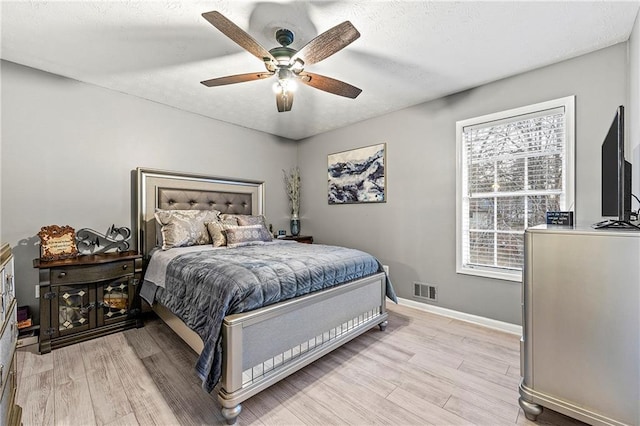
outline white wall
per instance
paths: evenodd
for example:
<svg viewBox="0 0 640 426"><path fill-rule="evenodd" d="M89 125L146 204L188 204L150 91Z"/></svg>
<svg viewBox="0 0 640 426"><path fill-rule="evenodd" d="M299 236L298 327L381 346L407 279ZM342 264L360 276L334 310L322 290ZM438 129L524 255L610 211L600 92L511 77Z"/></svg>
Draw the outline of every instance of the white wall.
<svg viewBox="0 0 640 426"><path fill-rule="evenodd" d="M2 193L1 241L11 243L16 259L17 296L21 304L28 304L37 312L34 285L38 283L38 271L32 268L32 259L39 257L37 232L45 225L70 225L77 230L86 227L103 233L111 225L132 227L132 172L138 166L266 181L266 217L275 227L284 229L288 222L288 205L282 182L282 170L296 165L296 143L284 139L221 122L138 98L3 61L1 65L2 89Z"/></svg>
<svg viewBox="0 0 640 426"><path fill-rule="evenodd" d="M413 299L413 281L419 281L439 286L439 306L512 323L521 324L521 284L513 282L455 274L455 188L456 178L455 155L456 150L455 123L459 120L576 94L576 162L577 166L576 213L578 222L590 224L600 219L600 146L618 106L627 101L627 44L623 43L603 50L370 120L306 139L300 143L298 156L302 177L302 201L301 212L303 233L312 234L317 242L352 246L371 252L390 267L392 280L400 298ZM327 205L327 154L382 142L387 142L388 201L383 204L355 205Z"/></svg>

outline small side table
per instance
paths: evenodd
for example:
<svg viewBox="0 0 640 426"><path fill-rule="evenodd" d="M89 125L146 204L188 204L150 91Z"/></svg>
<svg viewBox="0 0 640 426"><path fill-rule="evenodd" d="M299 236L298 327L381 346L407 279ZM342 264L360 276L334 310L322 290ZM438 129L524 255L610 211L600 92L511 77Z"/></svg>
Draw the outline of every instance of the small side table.
<svg viewBox="0 0 640 426"><path fill-rule="evenodd" d="M313 242L313 236L304 236L300 235L296 236L288 235L279 239L287 240L291 240L296 241L301 243L312 244Z"/></svg>
<svg viewBox="0 0 640 426"><path fill-rule="evenodd" d="M134 327L142 327L137 297L137 286L141 282L142 256L133 251L123 252L79 256L75 258L49 261L38 259L33 260L33 266L39 269L40 301L40 334L39 351L43 354L60 347Z"/></svg>

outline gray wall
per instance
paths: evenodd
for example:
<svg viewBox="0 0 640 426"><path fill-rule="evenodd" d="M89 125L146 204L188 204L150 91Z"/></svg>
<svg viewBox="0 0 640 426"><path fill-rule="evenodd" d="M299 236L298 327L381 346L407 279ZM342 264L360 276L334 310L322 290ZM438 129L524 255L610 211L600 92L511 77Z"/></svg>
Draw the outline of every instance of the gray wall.
<svg viewBox="0 0 640 426"><path fill-rule="evenodd" d="M439 306L512 323L521 324L520 300L521 284L513 282L455 274L456 147L455 122L459 120L576 94L576 213L578 222L592 223L600 219L600 147L618 105L627 102L627 44L623 43L597 52L516 76L307 139L300 143L298 155L302 181L302 199L301 212L303 233L312 234L317 242L353 246L373 253L384 263L389 265L392 280L400 297L413 300L412 284L415 280L439 286ZM383 204L355 205L327 205L327 154L382 142L387 142L388 202Z"/></svg>
<svg viewBox="0 0 640 426"><path fill-rule="evenodd" d="M20 304L28 304L37 312L34 286L38 281L37 270L32 268L32 260L39 256L37 232L45 225L70 225L77 230L86 227L104 233L111 224L131 227L131 172L138 166L266 181L266 217L278 230L288 224L288 205L282 182L282 170L296 165L296 143L284 139L213 120L138 98L3 61L1 65L2 85L2 157L1 161L2 193L1 241L10 243L15 253L17 296Z"/></svg>
<svg viewBox="0 0 640 426"><path fill-rule="evenodd" d="M599 219L600 187L599 148L617 105L627 103L638 112L639 94L638 60L640 53L638 21L630 42L600 51L301 141L296 147L294 143L136 98L2 61L2 129L0 241L11 243L16 255L18 295L21 304L37 305L33 295L38 273L31 266L32 259L38 256L36 232L44 225L57 224L105 231L109 225L131 226L131 182L129 172L139 166L266 180L267 193L266 214L275 227L287 229L287 203L281 182L281 169L299 163L302 173L302 234L313 234L316 242L347 245L370 251L391 267L392 278L400 296L412 300L412 282L419 281L439 285L439 306L514 323L520 323L520 284L455 274L455 121L462 119L574 94L577 98L577 218L587 224ZM388 154L388 200L387 204L328 206L326 202L326 154L386 141ZM638 192L640 161L639 121L629 121L635 173L634 188Z"/></svg>

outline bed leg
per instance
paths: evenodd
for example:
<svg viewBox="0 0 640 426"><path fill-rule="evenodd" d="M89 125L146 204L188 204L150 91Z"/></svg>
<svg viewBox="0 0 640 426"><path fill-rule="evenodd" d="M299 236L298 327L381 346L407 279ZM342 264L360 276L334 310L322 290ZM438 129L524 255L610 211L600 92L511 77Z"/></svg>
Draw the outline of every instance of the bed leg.
<svg viewBox="0 0 640 426"><path fill-rule="evenodd" d="M388 321L386 320L384 321L379 324L378 325L381 331L385 331L388 324Z"/></svg>
<svg viewBox="0 0 640 426"><path fill-rule="evenodd" d="M537 417L542 413L543 407L538 404L533 403L527 401L521 397L520 397L518 402L525 414L526 419L532 421L536 421Z"/></svg>
<svg viewBox="0 0 640 426"><path fill-rule="evenodd" d="M222 415L225 419L227 424L230 425L234 425L236 422L237 418L240 414L242 409L241 404L239 404L232 408L226 408L224 407L221 409Z"/></svg>

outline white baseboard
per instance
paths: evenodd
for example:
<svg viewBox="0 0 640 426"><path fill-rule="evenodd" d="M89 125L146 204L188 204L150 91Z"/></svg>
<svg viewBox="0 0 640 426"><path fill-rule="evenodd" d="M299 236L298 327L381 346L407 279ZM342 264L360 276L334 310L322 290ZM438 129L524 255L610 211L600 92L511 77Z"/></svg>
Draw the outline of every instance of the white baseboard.
<svg viewBox="0 0 640 426"><path fill-rule="evenodd" d="M401 305L410 307L436 314L464 321L516 335L521 336L522 334L522 327L519 325L500 321L475 315L453 310L411 300L398 297L398 303Z"/></svg>

